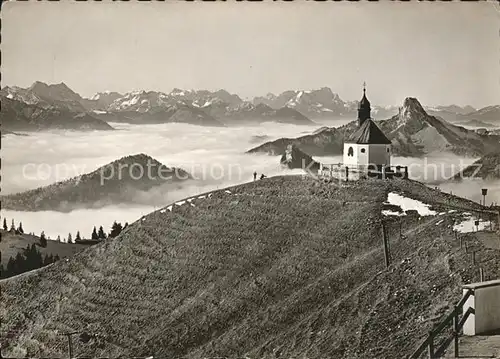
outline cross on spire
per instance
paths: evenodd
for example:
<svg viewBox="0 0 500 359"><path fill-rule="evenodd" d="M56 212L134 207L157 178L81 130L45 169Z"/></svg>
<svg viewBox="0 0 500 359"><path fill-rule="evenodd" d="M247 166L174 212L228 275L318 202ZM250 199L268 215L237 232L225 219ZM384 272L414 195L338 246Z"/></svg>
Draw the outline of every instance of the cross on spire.
<svg viewBox="0 0 500 359"><path fill-rule="evenodd" d="M366 90L366 83L364 80L363 85L363 92L367 91Z"/></svg>

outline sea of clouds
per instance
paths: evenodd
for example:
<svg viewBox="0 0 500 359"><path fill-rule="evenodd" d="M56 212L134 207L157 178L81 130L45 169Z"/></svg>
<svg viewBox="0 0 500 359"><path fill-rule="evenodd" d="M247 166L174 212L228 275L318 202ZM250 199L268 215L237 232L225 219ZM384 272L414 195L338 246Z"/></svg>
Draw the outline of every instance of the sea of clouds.
<svg viewBox="0 0 500 359"><path fill-rule="evenodd" d="M10 222L13 217L17 223L21 220L25 231L37 234L43 231L52 238L66 237L70 231L74 236L77 230L84 236L89 236L93 227L103 225L107 231L114 220L131 223L141 216L185 197L212 190L253 180L254 171L267 176L303 173L299 170L285 170L279 164L279 156L269 156L261 154L244 154L248 150L266 141L282 137L296 137L313 131L317 128L269 123L261 126L217 128L180 124L145 125L112 124L118 131L71 132L59 131L32 133L27 136L7 135L2 140L2 195L16 193L46 185L96 170L98 168L122 157L142 153L147 154L167 166L183 168L197 179L174 191L163 191L161 187L150 191L136 193L137 205L110 206L99 209L83 209L65 213L49 211L43 212L25 212L2 210L1 214Z"/></svg>
<svg viewBox="0 0 500 359"><path fill-rule="evenodd" d="M268 176L304 173L300 170L286 170L279 165L279 156L270 156L262 154L244 154L248 150L267 141L283 137L296 137L311 133L322 125L312 127L267 123L260 126L216 128L179 124L145 125L112 124L117 131L73 132L59 131L32 133L27 136L5 136L2 140L2 194L14 193L43 186L93 171L99 167L125 156L144 153L168 166L179 167L194 175L198 180L184 185L176 191L166 191L161 187L145 192L138 192L136 204L113 205L98 209L82 209L64 213L50 211L40 212L23 212L2 210L1 215L9 220L22 221L25 231L37 234L43 231L53 239L59 235L64 239L70 231L74 237L76 231L80 231L83 237L89 237L93 227L102 225L107 232L114 220L131 223L144 215L188 196L253 180L253 171ZM410 167L410 177L438 186L444 190L476 200L480 199L480 189L486 185L480 181L456 183L443 183L447 179L476 159L465 159L449 154L439 154L422 159L394 157L392 163ZM487 184L491 189L489 199L493 201L500 200L500 186L496 182ZM316 157L315 159L324 163L341 163L341 156L330 157Z"/></svg>

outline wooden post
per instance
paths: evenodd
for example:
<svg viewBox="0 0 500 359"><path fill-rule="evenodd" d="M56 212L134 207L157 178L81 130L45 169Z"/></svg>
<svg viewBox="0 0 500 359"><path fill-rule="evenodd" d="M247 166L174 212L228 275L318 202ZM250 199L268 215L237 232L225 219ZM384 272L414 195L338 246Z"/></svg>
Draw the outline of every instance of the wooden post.
<svg viewBox="0 0 500 359"><path fill-rule="evenodd" d="M399 238L401 241L403 237L402 232L402 220L400 217L399 224Z"/></svg>
<svg viewBox="0 0 500 359"><path fill-rule="evenodd" d="M386 267L389 267L390 263L389 250L387 235L386 231L385 224L386 223L382 222L382 235L383 239L384 251L385 261Z"/></svg>
<svg viewBox="0 0 500 359"><path fill-rule="evenodd" d="M72 334L74 333L70 333L66 334L68 341L68 349L69 359L72 359L73 357L72 339Z"/></svg>
<svg viewBox="0 0 500 359"><path fill-rule="evenodd" d="M429 359L433 359L434 357L434 350L433 335L432 331L429 331L429 338L428 351Z"/></svg>
<svg viewBox="0 0 500 359"><path fill-rule="evenodd" d="M346 179L346 183L348 181L349 173L349 169L347 165L345 168Z"/></svg>
<svg viewBox="0 0 500 359"><path fill-rule="evenodd" d="M460 237L460 248L463 248L463 239L464 238Z"/></svg>
<svg viewBox="0 0 500 359"><path fill-rule="evenodd" d="M455 328L453 329L454 341L454 357L457 358L459 357L459 316L458 318L459 309L456 305L454 308L453 327Z"/></svg>
<svg viewBox="0 0 500 359"><path fill-rule="evenodd" d="M483 268L481 268L479 269L480 273L480 282L483 282L484 280L484 272Z"/></svg>

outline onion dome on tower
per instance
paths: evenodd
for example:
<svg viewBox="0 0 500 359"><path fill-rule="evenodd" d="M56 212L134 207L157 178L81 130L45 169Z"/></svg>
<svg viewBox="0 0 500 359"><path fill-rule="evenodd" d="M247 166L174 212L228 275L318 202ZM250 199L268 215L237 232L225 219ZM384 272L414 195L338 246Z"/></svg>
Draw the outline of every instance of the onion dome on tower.
<svg viewBox="0 0 500 359"><path fill-rule="evenodd" d="M358 127L361 127L365 121L371 118L371 110L370 103L366 96L366 83L363 83L363 96L358 106Z"/></svg>

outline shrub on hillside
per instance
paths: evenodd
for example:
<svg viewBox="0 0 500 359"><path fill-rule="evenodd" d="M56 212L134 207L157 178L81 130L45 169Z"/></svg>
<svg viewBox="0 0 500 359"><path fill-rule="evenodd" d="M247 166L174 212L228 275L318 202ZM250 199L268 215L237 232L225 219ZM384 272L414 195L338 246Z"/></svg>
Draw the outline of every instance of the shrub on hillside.
<svg viewBox="0 0 500 359"><path fill-rule="evenodd" d="M3 264L0 268L0 278L4 279L13 276L45 266L50 264L60 259L58 255L53 256L52 254L47 255L43 256L38 250L35 244L30 245L25 248L23 253L17 253L15 258L11 257L8 262L6 267L4 270Z"/></svg>

